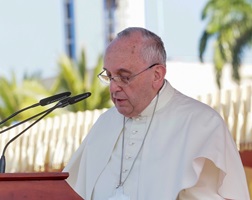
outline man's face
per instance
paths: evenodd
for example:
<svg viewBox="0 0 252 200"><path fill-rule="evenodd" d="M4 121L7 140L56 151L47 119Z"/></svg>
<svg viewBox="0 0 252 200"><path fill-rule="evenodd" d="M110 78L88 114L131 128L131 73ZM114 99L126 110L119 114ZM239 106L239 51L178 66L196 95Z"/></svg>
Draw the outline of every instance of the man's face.
<svg viewBox="0 0 252 200"><path fill-rule="evenodd" d="M117 109L120 113L127 117L134 117L140 114L148 105L155 96L155 92L152 86L153 72L153 68L151 68L131 79L128 85L123 87L118 85L114 80L111 80L110 86L110 90L111 98ZM140 46L139 41L134 39L125 38L116 41L112 44L106 52L104 62L104 68L108 76L114 78L112 77L119 76L130 77L140 72L148 67L154 63L147 63L142 60L140 53Z"/></svg>

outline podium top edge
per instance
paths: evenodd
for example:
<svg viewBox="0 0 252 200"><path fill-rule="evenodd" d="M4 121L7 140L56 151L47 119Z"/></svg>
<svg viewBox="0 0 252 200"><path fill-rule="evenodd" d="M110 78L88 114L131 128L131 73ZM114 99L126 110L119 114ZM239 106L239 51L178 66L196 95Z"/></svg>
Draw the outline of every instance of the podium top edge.
<svg viewBox="0 0 252 200"><path fill-rule="evenodd" d="M66 179L69 175L69 173L67 172L40 172L36 173L0 173L0 181L18 181L18 180L22 181L27 180L62 180Z"/></svg>

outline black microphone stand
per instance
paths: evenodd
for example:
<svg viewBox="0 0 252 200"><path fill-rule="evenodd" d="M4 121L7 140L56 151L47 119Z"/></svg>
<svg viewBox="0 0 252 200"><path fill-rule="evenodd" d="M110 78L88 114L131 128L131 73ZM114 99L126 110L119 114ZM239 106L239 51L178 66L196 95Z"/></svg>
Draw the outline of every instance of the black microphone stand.
<svg viewBox="0 0 252 200"><path fill-rule="evenodd" d="M43 118L54 110L60 107L61 107L61 108L66 106L70 103L68 101L70 98L71 97L64 99L57 103L56 105L49 109L45 111L45 114L43 115L31 124L17 135L10 140L5 146L3 150L2 155L0 159L0 173L5 173L6 164L5 153L5 152L7 148L10 144L11 143L20 136L26 131L30 128L35 124L37 123Z"/></svg>
<svg viewBox="0 0 252 200"><path fill-rule="evenodd" d="M85 92L87 93L80 94L73 97L68 97L59 101L56 105L52 107L47 110L40 113L28 119L17 124L16 126L29 120L42 114L44 114L21 132L10 140L5 146L2 152L2 155L0 159L0 173L5 173L6 164L5 153L7 148L10 144L12 142L20 136L26 131L41 120L43 118L54 110L58 108L62 108L70 104L74 104L89 97L92 94L89 92ZM11 128L15 127L15 125L11 127ZM6 130L6 129L2 131L5 132ZM8 131L10 128L8 129L7 127Z"/></svg>

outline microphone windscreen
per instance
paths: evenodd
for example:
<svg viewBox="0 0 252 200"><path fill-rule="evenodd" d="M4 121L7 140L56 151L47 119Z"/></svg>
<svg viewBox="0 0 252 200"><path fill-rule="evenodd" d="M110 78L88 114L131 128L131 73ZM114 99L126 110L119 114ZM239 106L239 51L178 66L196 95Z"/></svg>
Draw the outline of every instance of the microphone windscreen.
<svg viewBox="0 0 252 200"><path fill-rule="evenodd" d="M70 98L68 102L70 103L68 104L74 104L89 97L90 95L91 97L91 93L89 92L85 92L87 93L80 94Z"/></svg>
<svg viewBox="0 0 252 200"><path fill-rule="evenodd" d="M71 92L64 92L59 94L58 94L45 98L41 100L40 100L39 104L42 106L43 106L59 101L71 95Z"/></svg>

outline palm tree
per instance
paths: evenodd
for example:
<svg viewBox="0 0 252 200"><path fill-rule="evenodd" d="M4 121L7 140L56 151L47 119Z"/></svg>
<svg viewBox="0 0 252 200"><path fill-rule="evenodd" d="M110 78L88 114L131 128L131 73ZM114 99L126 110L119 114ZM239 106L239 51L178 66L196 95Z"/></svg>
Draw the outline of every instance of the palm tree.
<svg viewBox="0 0 252 200"><path fill-rule="evenodd" d="M87 92L91 92L91 97L85 100L73 105L68 107L69 110L74 112L81 111L98 109L107 108L111 106L110 95L108 88L101 85L97 77L97 75L102 69L103 64L102 60L102 56L99 57L96 65L92 71L87 69L85 53L84 50L82 50L79 62L76 63L68 57L66 56L61 57L59 61L59 73L56 79L55 84L53 88L54 92L65 91L70 91L72 94L72 96Z"/></svg>
<svg viewBox="0 0 252 200"><path fill-rule="evenodd" d="M232 67L232 77L237 84L241 83L240 82L240 75L239 71L242 61L243 52L246 48L251 46L252 40L252 0L210 0L203 9L202 14L202 20L209 20L200 40L199 51L199 56L201 61L203 62L203 56L210 38L214 38L214 49L213 62L215 67L216 75L216 82L219 88L221 88L221 84L222 70L225 64L229 63Z"/></svg>

